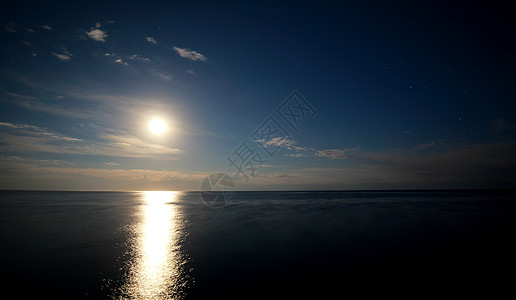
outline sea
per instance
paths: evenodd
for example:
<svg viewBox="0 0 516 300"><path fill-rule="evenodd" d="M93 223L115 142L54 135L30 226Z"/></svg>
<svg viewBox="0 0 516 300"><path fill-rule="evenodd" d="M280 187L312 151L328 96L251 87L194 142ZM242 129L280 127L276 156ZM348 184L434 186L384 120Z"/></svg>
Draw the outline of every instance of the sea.
<svg viewBox="0 0 516 300"><path fill-rule="evenodd" d="M516 190L414 190L408 191L352 191L234 192L224 205L211 206L199 192L142 191L138 192L0 191L0 281L2 294L13 299L270 299L348 299L390 297L412 299L481 297L495 299L514 294Z"/></svg>

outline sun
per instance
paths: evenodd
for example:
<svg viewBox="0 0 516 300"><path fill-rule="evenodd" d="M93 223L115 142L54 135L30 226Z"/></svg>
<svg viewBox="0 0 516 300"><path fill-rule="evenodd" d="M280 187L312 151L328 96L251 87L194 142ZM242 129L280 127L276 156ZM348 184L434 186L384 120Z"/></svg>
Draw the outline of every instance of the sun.
<svg viewBox="0 0 516 300"><path fill-rule="evenodd" d="M161 135L167 128L166 124L165 123L162 119L156 118L154 118L149 124L149 128L152 133L157 135Z"/></svg>

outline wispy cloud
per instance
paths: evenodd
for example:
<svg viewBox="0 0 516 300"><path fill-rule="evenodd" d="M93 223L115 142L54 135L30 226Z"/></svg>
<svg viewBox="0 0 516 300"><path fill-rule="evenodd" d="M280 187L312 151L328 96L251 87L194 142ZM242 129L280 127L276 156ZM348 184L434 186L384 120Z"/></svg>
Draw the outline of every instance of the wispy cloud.
<svg viewBox="0 0 516 300"><path fill-rule="evenodd" d="M417 145L415 148L417 150L425 150L436 146L436 142L434 141L431 142Z"/></svg>
<svg viewBox="0 0 516 300"><path fill-rule="evenodd" d="M5 30L10 33L15 33L17 32L16 28L16 24L10 21L8 22L4 25Z"/></svg>
<svg viewBox="0 0 516 300"><path fill-rule="evenodd" d="M5 30L10 33L15 33L21 30L23 32L34 33L34 30L30 28L22 26L23 25L15 24L14 22L10 21L4 25Z"/></svg>
<svg viewBox="0 0 516 300"><path fill-rule="evenodd" d="M3 169L0 173L0 189L45 189L68 190L183 190L194 190L198 189L199 182L210 173L194 172L166 171L139 169L120 169L115 166L108 168L81 168L70 166L60 166L58 160L54 166L51 161L47 164L43 161L32 160L21 157L8 157L0 155L0 165Z"/></svg>
<svg viewBox="0 0 516 300"><path fill-rule="evenodd" d="M90 39L101 42L105 42L105 40L108 36L104 30L98 29L102 26L101 25L98 21L94 27L91 27L90 31L86 31L86 33Z"/></svg>
<svg viewBox="0 0 516 300"><path fill-rule="evenodd" d="M152 61L148 58L140 56L136 54L134 54L126 57L131 60L135 60L148 63Z"/></svg>
<svg viewBox="0 0 516 300"><path fill-rule="evenodd" d="M154 44L157 44L157 40L156 42L155 38L151 37L145 37L146 41Z"/></svg>
<svg viewBox="0 0 516 300"><path fill-rule="evenodd" d="M103 165L110 167L118 166L120 165L119 163L108 161L110 162L104 162Z"/></svg>
<svg viewBox="0 0 516 300"><path fill-rule="evenodd" d="M279 148L289 151L293 151L295 153L285 153L284 156L289 157L297 158L302 157L321 157L333 159L344 159L349 158L348 155L349 152L355 151L360 149L359 147L351 148L337 149L333 149L321 150L311 147L302 146L298 145L297 141L288 136L283 137L275 137L267 141L261 140L257 140L260 144L266 147Z"/></svg>
<svg viewBox="0 0 516 300"><path fill-rule="evenodd" d="M315 151L315 149L314 148L298 146L296 141L289 136L285 136L283 137L274 137L267 141L263 140L258 140L258 142L266 147L272 147L281 148L289 150L302 151Z"/></svg>
<svg viewBox="0 0 516 300"><path fill-rule="evenodd" d="M354 147L356 148L333 149L323 150L317 150L315 154L316 156L329 158L333 160L336 159L345 159L349 158L349 157L348 153L361 149L358 147Z"/></svg>
<svg viewBox="0 0 516 300"><path fill-rule="evenodd" d="M9 96L9 97L18 99L23 100L38 100L39 98L32 96L28 95L24 95L10 92L8 92L5 94Z"/></svg>
<svg viewBox="0 0 516 300"><path fill-rule="evenodd" d="M53 28L47 24L43 24L45 25L40 26L41 28L51 31L53 31Z"/></svg>
<svg viewBox="0 0 516 300"><path fill-rule="evenodd" d="M6 156L0 155L0 162L8 162L23 163L30 164L38 166L62 167L70 167L76 165L73 163L68 161L58 160L46 160L30 158L18 156L17 155L11 156Z"/></svg>
<svg viewBox="0 0 516 300"><path fill-rule="evenodd" d="M172 76L161 71L155 70L153 70L152 73L155 76L165 81L170 82L172 80Z"/></svg>
<svg viewBox="0 0 516 300"><path fill-rule="evenodd" d="M487 122L490 123L491 127L493 133L499 135L510 132L514 131L516 128L516 123L511 123L502 118L497 118Z"/></svg>
<svg viewBox="0 0 516 300"><path fill-rule="evenodd" d="M41 127L32 125L4 122L0 122L0 126L15 131L17 136L26 136L33 137L42 138L48 141L67 142L80 142L84 141L84 140L66 136L51 132Z"/></svg>
<svg viewBox="0 0 516 300"><path fill-rule="evenodd" d="M66 50L68 49L64 48L63 49L61 52L61 53L52 52L53 55L57 57L60 61L66 61L64 62L70 61L73 56L73 54Z"/></svg>
<svg viewBox="0 0 516 300"><path fill-rule="evenodd" d="M119 55L115 53L111 53L107 52L103 54L105 55L103 56L115 58L115 62L120 64L129 65L128 63L123 60L130 60L143 62L148 63L152 62L149 58L143 57L137 54L127 55Z"/></svg>
<svg viewBox="0 0 516 300"><path fill-rule="evenodd" d="M52 103L45 103L41 102L39 98L33 96L14 93L9 92L5 94L10 98L8 101L13 104L21 106L27 109L55 115L70 117L78 119L84 119L93 118L99 114L81 109L64 108L56 104ZM57 96L56 99L58 100L63 99L64 96Z"/></svg>
<svg viewBox="0 0 516 300"><path fill-rule="evenodd" d="M472 144L466 145L462 144L450 145L441 149L441 151L415 153L411 151L403 152L382 153L364 152L353 154L353 158L373 164L379 169L384 170L393 178L399 178L399 183L417 185L418 188L453 188L506 187L514 186L516 179L513 171L516 166L516 160L513 154L516 150L516 143L493 143L489 144Z"/></svg>
<svg viewBox="0 0 516 300"><path fill-rule="evenodd" d="M302 153L288 153L283 155L286 155L284 156L291 157L309 157L309 155Z"/></svg>
<svg viewBox="0 0 516 300"><path fill-rule="evenodd" d="M39 152L59 154L75 154L107 156L130 157L175 159L175 155L182 152L181 150L158 144L151 143L121 131L101 131L97 133L97 139L89 141L78 138L71 137L50 131L39 126L4 122L0 122L0 152L5 151L12 151L20 153L31 152Z"/></svg>
<svg viewBox="0 0 516 300"><path fill-rule="evenodd" d="M207 58L202 54L196 51L185 48L173 47L173 48L181 57L189 59L193 61L203 61L203 62L207 61Z"/></svg>

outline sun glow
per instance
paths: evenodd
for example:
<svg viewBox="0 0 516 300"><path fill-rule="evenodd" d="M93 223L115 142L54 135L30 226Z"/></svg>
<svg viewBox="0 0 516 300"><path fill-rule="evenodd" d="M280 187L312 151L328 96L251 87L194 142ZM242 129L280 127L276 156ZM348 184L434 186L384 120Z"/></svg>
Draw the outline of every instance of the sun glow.
<svg viewBox="0 0 516 300"><path fill-rule="evenodd" d="M149 128L152 133L158 135L160 135L166 131L167 127L165 123L162 119L156 118L154 118L149 124Z"/></svg>

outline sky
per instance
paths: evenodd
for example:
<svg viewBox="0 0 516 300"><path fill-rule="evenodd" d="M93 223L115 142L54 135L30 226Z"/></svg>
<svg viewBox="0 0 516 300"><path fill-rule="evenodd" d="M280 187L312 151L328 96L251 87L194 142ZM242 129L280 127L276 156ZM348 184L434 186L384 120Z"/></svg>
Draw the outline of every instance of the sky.
<svg viewBox="0 0 516 300"><path fill-rule="evenodd" d="M204 178L213 173L228 173L237 190L256 190L503 188L515 187L516 149L516 24L508 6L491 1L314 1L310 2L248 1L122 1L13 1L1 4L0 60L0 189L69 190L198 190ZM156 119L165 124L161 133L153 132L148 125Z"/></svg>

